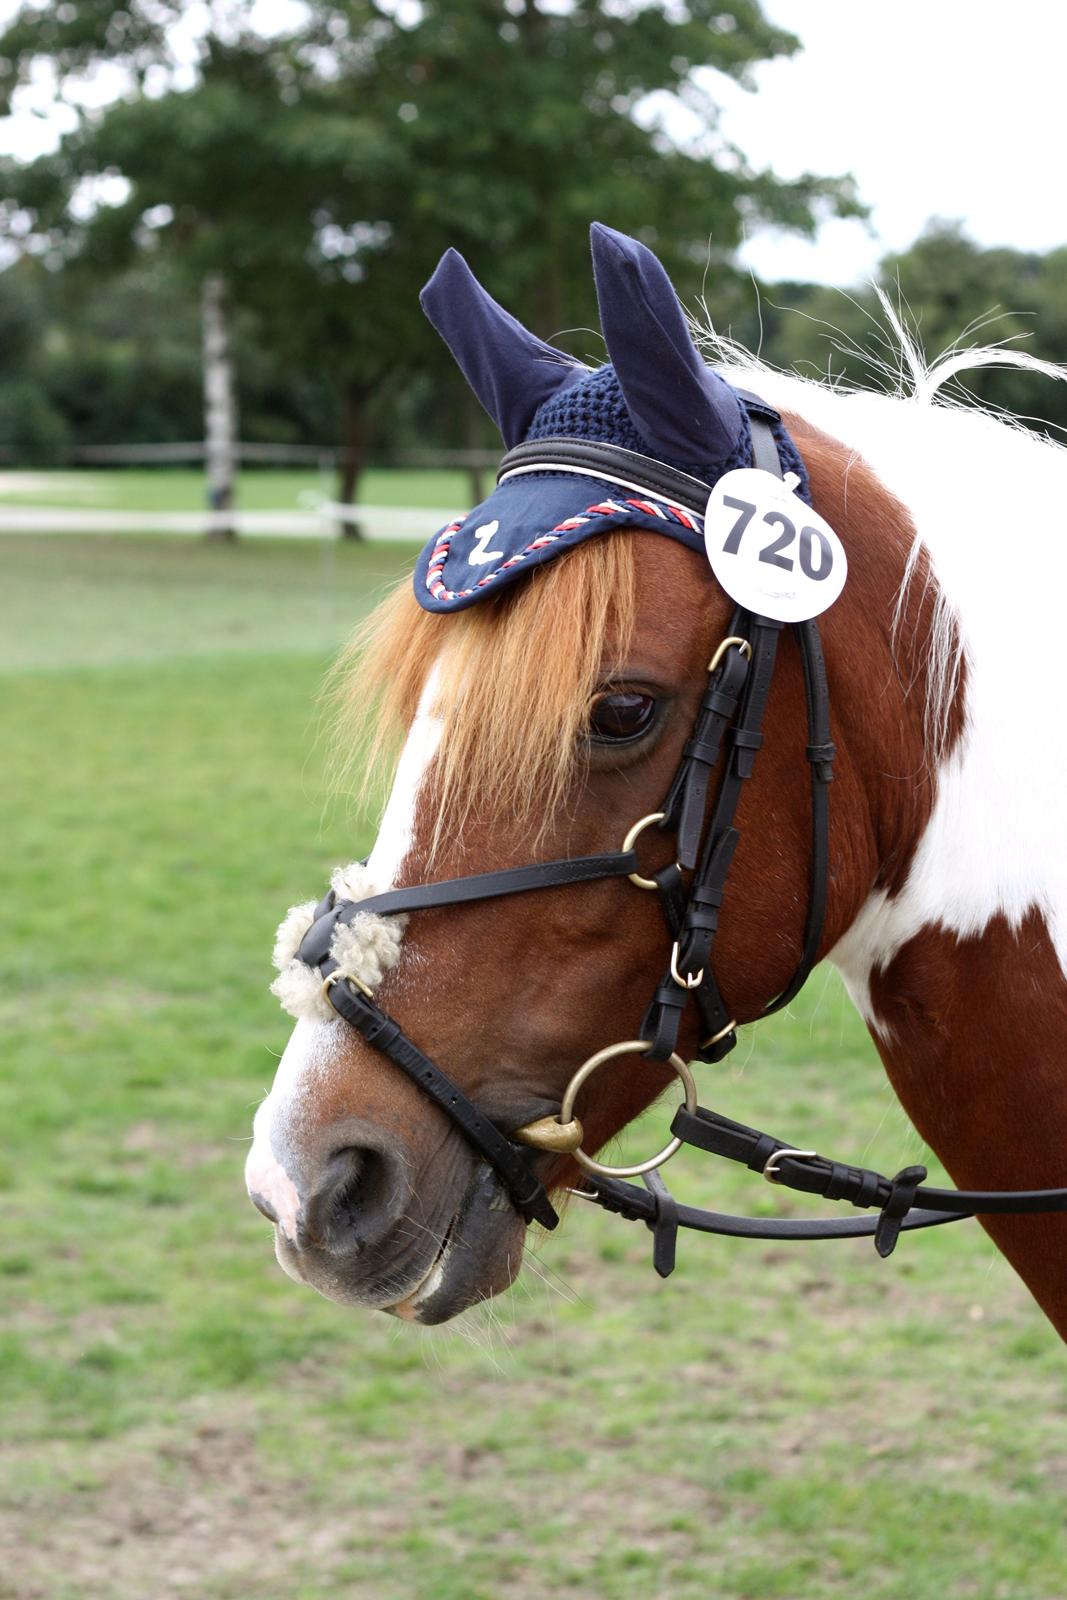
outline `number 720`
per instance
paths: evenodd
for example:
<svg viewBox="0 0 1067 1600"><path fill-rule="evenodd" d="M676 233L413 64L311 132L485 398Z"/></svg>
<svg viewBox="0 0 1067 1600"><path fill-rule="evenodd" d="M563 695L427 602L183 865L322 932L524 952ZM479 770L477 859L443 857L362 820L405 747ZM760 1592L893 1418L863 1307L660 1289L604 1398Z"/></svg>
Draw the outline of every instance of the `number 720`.
<svg viewBox="0 0 1067 1600"><path fill-rule="evenodd" d="M820 529L806 525L800 528L798 558L801 571L811 580L821 581L830 575L834 559L832 547ZM781 529L776 537L759 550L758 561L791 572L795 569L793 557L784 554L797 538L797 530L793 521L781 511L769 510L759 520L770 527ZM724 495L722 504L740 512L723 545L724 553L738 555L743 535L759 508L753 503ZM818 550L818 566L812 559Z"/></svg>

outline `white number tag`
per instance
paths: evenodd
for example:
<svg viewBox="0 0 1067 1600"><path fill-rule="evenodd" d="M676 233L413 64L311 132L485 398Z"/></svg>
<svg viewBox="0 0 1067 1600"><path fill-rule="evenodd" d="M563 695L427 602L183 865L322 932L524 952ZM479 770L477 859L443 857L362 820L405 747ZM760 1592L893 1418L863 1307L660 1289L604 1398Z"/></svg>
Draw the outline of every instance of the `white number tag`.
<svg viewBox="0 0 1067 1600"><path fill-rule="evenodd" d="M760 468L742 468L726 473L713 487L705 516L705 538L708 557L715 576L729 596L750 611L784 622L797 622L813 618L828 608L840 595L848 572L843 544L831 527L793 492L799 480L791 473L783 480Z"/></svg>

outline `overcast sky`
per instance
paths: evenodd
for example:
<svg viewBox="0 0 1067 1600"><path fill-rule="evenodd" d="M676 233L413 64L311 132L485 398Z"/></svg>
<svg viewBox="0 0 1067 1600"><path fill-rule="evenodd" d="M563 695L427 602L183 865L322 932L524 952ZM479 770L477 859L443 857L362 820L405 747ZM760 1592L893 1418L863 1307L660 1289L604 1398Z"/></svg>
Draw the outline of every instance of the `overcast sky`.
<svg viewBox="0 0 1067 1600"><path fill-rule="evenodd" d="M870 276L881 253L909 245L930 216L959 218L977 242L1043 249L1067 242L1067 190L1062 165L1067 77L1067 8L1058 0L857 0L763 0L766 14L801 37L802 50L791 60L768 63L756 70L757 92L749 95L716 73L713 90L725 104L723 131L756 163L787 177L809 170L823 175L852 171L862 197L873 209L872 224L827 222L814 243L766 230L749 240L744 259L767 280L791 277L848 286ZM25 115L0 122L0 151L31 155L52 140L57 123ZM283 22L293 0L256 0L248 9L261 25ZM0 22L17 8L17 0L0 0ZM204 8L191 2L190 21Z"/></svg>
<svg viewBox="0 0 1067 1600"><path fill-rule="evenodd" d="M772 167L783 176L851 171L872 211L873 235L860 223L825 223L815 244L766 231L749 242L745 259L767 279L790 277L846 285L868 276L881 253L910 244L930 216L959 218L978 242L1043 250L1067 242L1067 187L1064 165L1067 88L1067 8L1058 0L907 0L875 4L865 0L763 0L766 14L801 38L802 48L792 60L771 62L757 69L758 92L752 96L727 85L724 129L754 163Z"/></svg>

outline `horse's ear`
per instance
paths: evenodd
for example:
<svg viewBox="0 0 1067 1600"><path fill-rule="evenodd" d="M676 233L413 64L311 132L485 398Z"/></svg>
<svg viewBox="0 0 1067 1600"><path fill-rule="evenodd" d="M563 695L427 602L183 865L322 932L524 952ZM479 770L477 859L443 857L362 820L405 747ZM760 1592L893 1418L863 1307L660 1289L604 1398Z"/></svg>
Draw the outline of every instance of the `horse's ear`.
<svg viewBox="0 0 1067 1600"><path fill-rule="evenodd" d="M450 349L474 393L499 428L508 449L525 437L538 406L560 389L578 381L586 370L532 334L490 297L456 249L447 250L420 296L423 311Z"/></svg>
<svg viewBox="0 0 1067 1600"><path fill-rule="evenodd" d="M689 333L682 307L663 266L649 249L637 241L596 222L591 229L592 253L602 331L633 423L649 444L669 459L693 463L713 463L728 457L737 445L743 426L741 406L727 383L704 363Z"/></svg>

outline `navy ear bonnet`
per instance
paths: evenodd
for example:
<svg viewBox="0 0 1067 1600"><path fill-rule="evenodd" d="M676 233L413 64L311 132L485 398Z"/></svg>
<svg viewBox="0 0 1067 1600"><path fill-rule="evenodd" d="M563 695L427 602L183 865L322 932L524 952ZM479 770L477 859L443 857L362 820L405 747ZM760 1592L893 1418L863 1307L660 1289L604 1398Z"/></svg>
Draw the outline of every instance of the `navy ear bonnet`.
<svg viewBox="0 0 1067 1600"><path fill-rule="evenodd" d="M772 407L734 389L700 358L669 279L655 256L638 242L594 223L592 245L601 321L611 363L591 372L535 338L486 294L455 251L448 252L423 292L423 308L452 351L475 393L499 426L508 449L523 442L577 440L610 444L685 472L711 487L726 471L754 464L748 410L771 421L782 468L800 477L799 493L807 499L807 478L802 459ZM414 576L416 598L427 611L456 611L472 604L596 534L624 527L660 532L702 553L704 546L702 518L642 485L640 463L608 482L579 469L508 468L507 461L493 493L464 518L449 523L421 552Z"/></svg>

